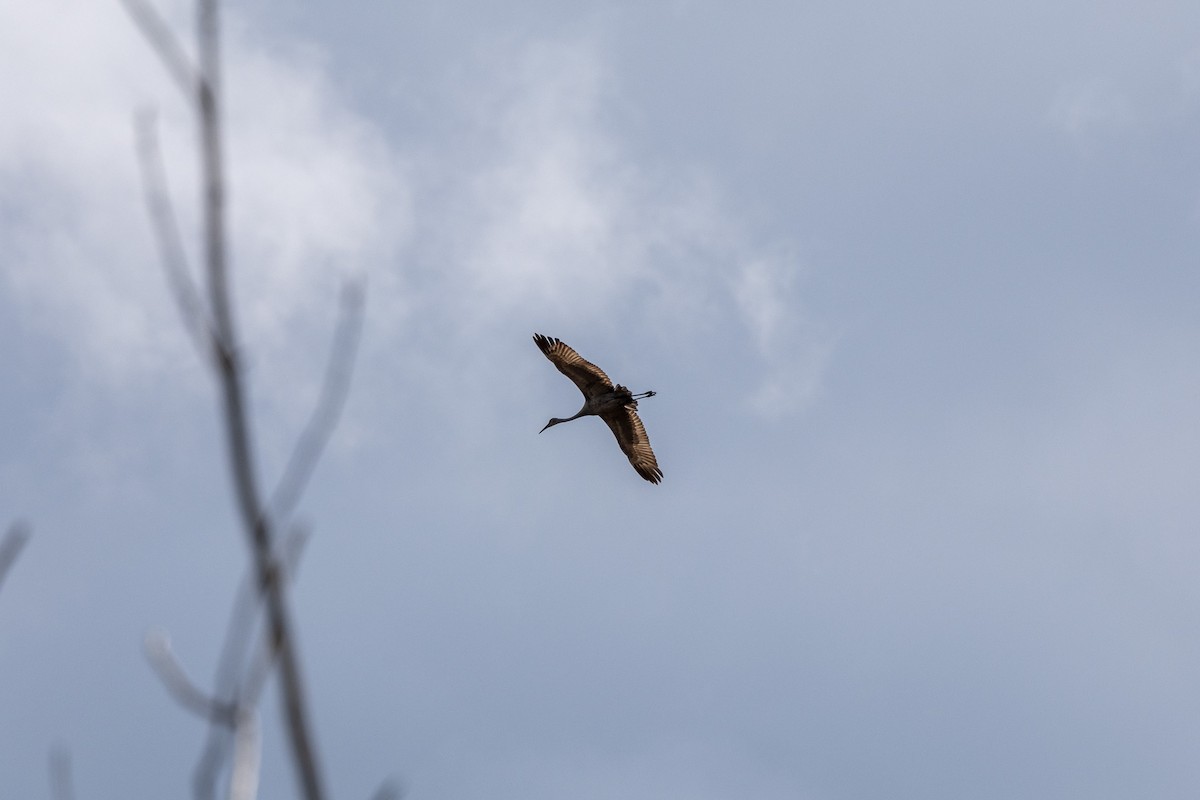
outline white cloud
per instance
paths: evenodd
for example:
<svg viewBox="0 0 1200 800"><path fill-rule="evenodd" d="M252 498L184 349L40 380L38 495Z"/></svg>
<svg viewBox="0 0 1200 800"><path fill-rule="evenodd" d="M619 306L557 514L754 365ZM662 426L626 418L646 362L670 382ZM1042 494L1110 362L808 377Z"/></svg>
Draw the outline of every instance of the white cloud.
<svg viewBox="0 0 1200 800"><path fill-rule="evenodd" d="M828 337L819 332L818 327L804 316L796 286L798 268L794 258L784 257L769 258L764 256L743 263L733 289L745 325L751 331L761 357L767 367L767 373L760 386L750 397L752 409L765 416L774 417L802 407L812 398L831 347Z"/></svg>
<svg viewBox="0 0 1200 800"><path fill-rule="evenodd" d="M609 125L607 112L620 104L620 94L595 40L542 42L493 52L478 71L487 77L460 89L463 114L475 127L474 170L439 215L443 221L433 250L451 255L436 258L453 290L446 303L454 327L474 330L501 323L516 314L535 320L570 323L570 327L633 328L665 339L700 340L727 324L744 325L765 369L763 398L753 407L772 414L803 405L819 375L821 359L812 355L814 327L798 323L797 262L776 243L761 244L747 235L710 177L699 171L671 173L640 164ZM452 174L461 152L444 153L437 175Z"/></svg>
<svg viewBox="0 0 1200 800"><path fill-rule="evenodd" d="M462 183L462 194L454 199L460 213L447 214L454 220L446 234L455 240L461 262L450 267L461 271L474 317L496 315L523 303L604 311L644 265L641 229L626 218L632 205L646 202L638 195L637 174L620 155L598 120L605 78L601 59L592 44L543 43L491 55L478 83L462 89L461 101L478 137L480 156ZM454 173L455 165L443 162L441 172ZM445 161L462 157L457 153L444 153Z"/></svg>
<svg viewBox="0 0 1200 800"><path fill-rule="evenodd" d="M94 378L117 381L151 374L190 354L162 278L144 207L134 155L134 111L154 106L159 112L163 151L186 243L196 242L196 158L192 115L120 5L56 0L9 9L0 32L0 100L7 111L0 123L0 205L13 209L1 222L6 242L2 277L23 313L68 344L81 368ZM284 345L297 315L335 301L337 273L370 274L375 295L394 291L392 257L407 233L409 213L398 162L376 129L343 105L315 59L297 48L269 52L251 40L235 16L227 15L225 42L232 252L245 338L269 350ZM181 2L168 6L166 15L185 32L190 29Z"/></svg>
<svg viewBox="0 0 1200 800"><path fill-rule="evenodd" d="M679 174L639 164L607 120L621 98L597 40L588 38L497 46L449 87L448 113L457 113L462 132L438 141L412 143L421 158L401 156L371 121L344 104L315 51L292 44L269 47L253 40L241 20L227 15L225 42L232 257L242 338L251 347L254 366L288 388L320 377L312 352L325 339L340 273L369 276L370 337L403 341L399 320L441 327L446 335L406 357L433 360L449 347L471 355L465 344L519 317L570 327L633 328L662 342L691 340L693 348L728 323L745 327L748 350L758 353L763 385L754 408L772 414L802 405L821 371L809 325L801 324L795 260L745 234L713 181L700 170ZM3 277L21 309L66 343L93 378L118 384L178 363L195 363L162 280L133 155L133 111L151 104L160 110L163 148L186 241L196 242L196 161L192 115L121 8L57 0L20 10L24 18L0 32L0 97L11 112L0 125L0 167L7 180L0 202L20 209L3 222L8 240ZM72 45L55 51L20 46L29 27L41 27L40 41L51 40L59 20L71 19ZM295 405L293 421L305 412L289 390L287 399L258 395L263 402ZM182 4L174 4L171 19L188 30Z"/></svg>

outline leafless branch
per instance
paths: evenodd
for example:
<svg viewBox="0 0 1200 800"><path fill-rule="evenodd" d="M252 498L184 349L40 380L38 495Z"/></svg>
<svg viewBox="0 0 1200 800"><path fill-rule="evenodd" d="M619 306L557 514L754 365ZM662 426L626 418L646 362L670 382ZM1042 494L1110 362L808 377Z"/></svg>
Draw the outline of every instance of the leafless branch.
<svg viewBox="0 0 1200 800"><path fill-rule="evenodd" d="M214 725L210 727L208 738L200 759L193 772L193 794L196 800L216 799L216 783L220 773L227 748L227 731L223 728Z"/></svg>
<svg viewBox="0 0 1200 800"><path fill-rule="evenodd" d="M259 597L257 582L252 577L240 587L221 656L216 681L218 696L228 697L230 703L239 698L240 705L254 705L244 699L256 695L246 687L252 686L254 682L243 678L245 655L255 629ZM295 526L283 542L280 558L284 571L284 578L290 582L294 579L304 549L310 537L309 531L301 526ZM274 654L268 643L263 643L262 652Z"/></svg>
<svg viewBox="0 0 1200 800"><path fill-rule="evenodd" d="M193 772L193 794L196 800L216 800L216 785L229 747L228 729L214 724L210 726L209 733L204 750Z"/></svg>
<svg viewBox="0 0 1200 800"><path fill-rule="evenodd" d="M52 800L73 800L74 796L70 754L66 748L61 746L52 747L49 757L49 775Z"/></svg>
<svg viewBox="0 0 1200 800"><path fill-rule="evenodd" d="M215 682L215 696L225 703L243 708L252 708L262 686L256 675L260 668L250 671L251 679L243 678L245 655L255 632L260 594L255 577L251 575L238 589L218 664ZM215 800L216 783L228 752L229 742L229 729L212 719L206 744L193 773L193 790L196 800ZM283 542L281 555L289 581L294 579L304 547L309 539L309 531L296 525ZM265 644L260 650L270 650Z"/></svg>
<svg viewBox="0 0 1200 800"><path fill-rule="evenodd" d="M29 530L25 523L18 521L11 525L0 544L0 585L2 585L9 570L29 539Z"/></svg>
<svg viewBox="0 0 1200 800"><path fill-rule="evenodd" d="M241 709L242 716L254 709L279 655L268 639L260 643L250 664L243 668L244 655L253 633L259 594L255 583L247 582L238 593L237 611L230 624L218 674L218 696L224 698L229 705ZM228 727L212 719L208 739L193 774L193 789L196 800L214 800L218 779L231 745ZM307 530L295 529L284 541L281 557L287 582L294 578L302 550L308 539ZM239 762L239 727L242 717L234 728L231 785L236 783L235 776Z"/></svg>
<svg viewBox="0 0 1200 800"><path fill-rule="evenodd" d="M193 772L192 782L193 786L193 796L198 800L215 800L217 780L221 772L222 766L228 750L229 738L229 730L213 723L209 728L209 733L204 750Z"/></svg>
<svg viewBox="0 0 1200 800"><path fill-rule="evenodd" d="M256 705L262 690L270 675L278 654L269 639L264 639L260 644L245 671L239 692L240 702L248 706ZM302 535L296 530L285 542L285 548L281 556L285 569L284 578L289 582L293 581L303 545L307 542L307 532Z"/></svg>
<svg viewBox="0 0 1200 800"><path fill-rule="evenodd" d="M230 800L254 800L257 794L261 753L261 739L258 713L251 708L240 714L235 729L233 762L230 781Z"/></svg>
<svg viewBox="0 0 1200 800"><path fill-rule="evenodd" d="M185 708L208 720L230 726L236 722L237 707L210 697L198 688L189 678L171 649L170 640L165 631L155 630L146 634L144 641L144 650L148 660L172 697Z"/></svg>
<svg viewBox="0 0 1200 800"><path fill-rule="evenodd" d="M122 0L174 79L197 105L201 156L203 255L208 314L201 313L202 304L188 277L152 129L143 124L140 146L148 198L172 288L194 340L208 340L218 383L236 506L248 540L258 592L266 609L267 665L277 660L287 733L302 793L309 800L320 800L324 793L311 731L285 584L287 570L275 551L274 526L282 520L270 511L291 512L341 411L361 323L361 289L348 291L343 300L343 312L320 400L290 460L272 504L265 503L258 480L244 379L237 347L238 340L229 285L221 108L219 9L217 0L197 0L197 61L193 69L179 43L157 14L140 0ZM194 687L170 652L168 641L148 641L147 652L167 687L182 704L212 719L215 712L234 714L247 707L234 678L229 703L216 702Z"/></svg>
<svg viewBox="0 0 1200 800"><path fill-rule="evenodd" d="M140 0L120 0L147 40L156 51L168 73L188 98L194 97L198 81L195 67L185 52L181 43L155 9Z"/></svg>
<svg viewBox="0 0 1200 800"><path fill-rule="evenodd" d="M342 290L339 319L333 340L319 399L309 420L296 445L273 495L270 505L272 518L278 521L284 520L291 514L341 414L348 392L363 321L364 291L362 283L356 281L345 285Z"/></svg>
<svg viewBox="0 0 1200 800"><path fill-rule="evenodd" d="M197 350L207 362L211 362L213 337L212 327L197 288L191 276L170 194L157 136L157 127L152 111L137 115L135 122L138 158L143 180L143 187L147 208L159 247L162 264L169 287L183 321L184 326Z"/></svg>
<svg viewBox="0 0 1200 800"><path fill-rule="evenodd" d="M272 527L258 489L241 371L236 354L236 334L228 285L225 225L225 205L220 106L219 18L217 0L198 0L198 45L200 76L198 99L200 115L202 172L204 184L203 222L210 307L214 320L219 367L217 371L223 402L229 456L238 508L249 539L261 592L266 603L268 638L278 655L286 726L302 791L308 800L319 800L325 795L310 730L304 690L288 606L273 549Z"/></svg>

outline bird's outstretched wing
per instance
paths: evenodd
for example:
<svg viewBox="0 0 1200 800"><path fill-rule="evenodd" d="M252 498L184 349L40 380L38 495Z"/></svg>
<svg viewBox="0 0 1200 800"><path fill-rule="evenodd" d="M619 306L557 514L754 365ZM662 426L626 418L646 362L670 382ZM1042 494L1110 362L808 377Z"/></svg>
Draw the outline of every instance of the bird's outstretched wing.
<svg viewBox="0 0 1200 800"><path fill-rule="evenodd" d="M600 415L615 435L618 443L632 465L641 477L652 483L658 484L664 475L658 465L643 424L635 410L636 402L632 401L627 405Z"/></svg>
<svg viewBox="0 0 1200 800"><path fill-rule="evenodd" d="M573 381L587 399L613 390L614 386L603 370L582 358L575 350L558 339L544 336L540 334L534 334L533 339L541 350L557 369Z"/></svg>

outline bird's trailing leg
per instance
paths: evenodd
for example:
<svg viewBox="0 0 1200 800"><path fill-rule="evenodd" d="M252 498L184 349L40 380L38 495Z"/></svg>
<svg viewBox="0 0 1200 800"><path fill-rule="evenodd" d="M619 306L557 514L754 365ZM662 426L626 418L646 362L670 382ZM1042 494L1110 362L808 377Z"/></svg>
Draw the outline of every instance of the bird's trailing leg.
<svg viewBox="0 0 1200 800"><path fill-rule="evenodd" d="M631 395L631 399L637 400L639 399L643 399L655 396L657 393L654 391L647 391L642 393Z"/></svg>

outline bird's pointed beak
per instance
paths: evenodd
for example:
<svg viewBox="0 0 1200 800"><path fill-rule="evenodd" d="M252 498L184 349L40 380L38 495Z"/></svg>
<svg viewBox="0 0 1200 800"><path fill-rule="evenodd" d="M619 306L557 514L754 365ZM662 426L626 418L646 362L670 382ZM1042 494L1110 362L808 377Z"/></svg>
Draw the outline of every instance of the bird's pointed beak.
<svg viewBox="0 0 1200 800"><path fill-rule="evenodd" d="M549 422L538 432L539 434L548 428L553 424L553 422Z"/></svg>

